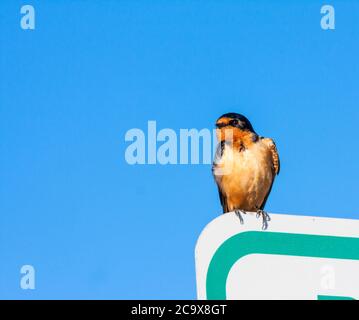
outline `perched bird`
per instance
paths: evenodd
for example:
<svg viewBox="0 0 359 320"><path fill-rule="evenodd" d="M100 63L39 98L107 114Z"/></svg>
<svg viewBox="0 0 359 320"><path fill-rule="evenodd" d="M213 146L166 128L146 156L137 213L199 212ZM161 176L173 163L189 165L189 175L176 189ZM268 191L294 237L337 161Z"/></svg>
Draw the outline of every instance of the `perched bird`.
<svg viewBox="0 0 359 320"><path fill-rule="evenodd" d="M248 119L242 115L235 113L226 113L219 118L216 122L216 133L218 141L218 145L212 168L213 175L217 184L221 203L223 209L223 213L234 211L243 224L243 219L242 214L249 212L256 212L258 217L262 216L263 222L262 228L267 229L270 217L264 210L265 205L272 188L275 177L280 172L280 162L276 146L273 140L269 138L265 138L257 135Z"/></svg>

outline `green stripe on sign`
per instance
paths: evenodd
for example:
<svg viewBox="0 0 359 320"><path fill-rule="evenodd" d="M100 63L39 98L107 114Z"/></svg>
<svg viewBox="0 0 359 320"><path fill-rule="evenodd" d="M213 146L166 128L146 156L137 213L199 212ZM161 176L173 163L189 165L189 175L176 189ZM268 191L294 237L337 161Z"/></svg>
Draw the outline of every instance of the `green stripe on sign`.
<svg viewBox="0 0 359 320"><path fill-rule="evenodd" d="M341 237L314 235L250 231L237 234L226 240L216 251L209 265L206 281L206 287L207 299L214 300L226 300L226 283L229 272L232 267L237 261L245 256L252 254L263 254L282 255L306 257L342 259L353 260L359 260L359 238Z"/></svg>
<svg viewBox="0 0 359 320"><path fill-rule="evenodd" d="M336 296L332 296L318 295L318 300L355 300L354 298L350 297Z"/></svg>

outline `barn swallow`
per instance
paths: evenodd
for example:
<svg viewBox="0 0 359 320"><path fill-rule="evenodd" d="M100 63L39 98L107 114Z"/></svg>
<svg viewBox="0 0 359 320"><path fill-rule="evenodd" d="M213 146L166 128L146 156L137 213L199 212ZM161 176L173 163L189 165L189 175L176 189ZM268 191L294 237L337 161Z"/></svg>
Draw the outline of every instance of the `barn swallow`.
<svg viewBox="0 0 359 320"><path fill-rule="evenodd" d="M216 134L218 142L218 146L212 168L213 174L218 187L220 201L223 209L223 213L234 211L243 224L243 219L242 214L249 212L253 212L257 213L257 218L261 216L263 220L262 230L267 229L270 218L267 212L264 211L265 204L271 191L275 178L279 174L280 168L280 161L276 146L272 139L259 136L254 130L251 123L245 116L235 113L226 113L219 118L216 122Z"/></svg>

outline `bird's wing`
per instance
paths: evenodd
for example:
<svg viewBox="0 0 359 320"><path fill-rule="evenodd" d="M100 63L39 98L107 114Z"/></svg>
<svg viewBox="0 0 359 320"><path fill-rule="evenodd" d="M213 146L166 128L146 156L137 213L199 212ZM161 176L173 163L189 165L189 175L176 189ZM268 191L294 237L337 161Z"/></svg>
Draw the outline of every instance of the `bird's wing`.
<svg viewBox="0 0 359 320"><path fill-rule="evenodd" d="M261 206L260 207L261 210L263 210L267 201L269 195L272 189L275 178L275 175L278 175L280 171L280 161L278 152L275 143L272 139L268 138L262 138L262 140L268 147L271 153L273 168L272 166L273 172L273 177L271 185L267 193Z"/></svg>
<svg viewBox="0 0 359 320"><path fill-rule="evenodd" d="M221 188L220 185L221 176L217 176L214 174L214 170L218 162L220 161L224 151L225 145L225 141L221 141L217 146L215 157L212 167L212 172L214 176L218 189L219 196L220 200L223 210L224 214L226 212L228 212L227 199L225 194L223 193Z"/></svg>
<svg viewBox="0 0 359 320"><path fill-rule="evenodd" d="M269 138L262 138L262 140L268 147L271 153L272 157L273 168L276 175L278 175L280 171L280 161L278 152L274 140L273 140Z"/></svg>
<svg viewBox="0 0 359 320"><path fill-rule="evenodd" d="M222 191L220 187L219 186L218 184L218 191L221 204L222 205L223 213L225 213L229 211L227 203L227 199L225 195Z"/></svg>

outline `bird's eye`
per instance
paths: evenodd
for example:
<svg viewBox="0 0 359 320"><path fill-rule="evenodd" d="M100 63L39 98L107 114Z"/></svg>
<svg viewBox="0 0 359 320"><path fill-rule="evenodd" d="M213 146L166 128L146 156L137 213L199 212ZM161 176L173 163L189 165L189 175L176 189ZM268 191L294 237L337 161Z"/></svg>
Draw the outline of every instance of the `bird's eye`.
<svg viewBox="0 0 359 320"><path fill-rule="evenodd" d="M230 121L230 124L233 126L237 126L238 124L238 120L236 119L234 119Z"/></svg>

